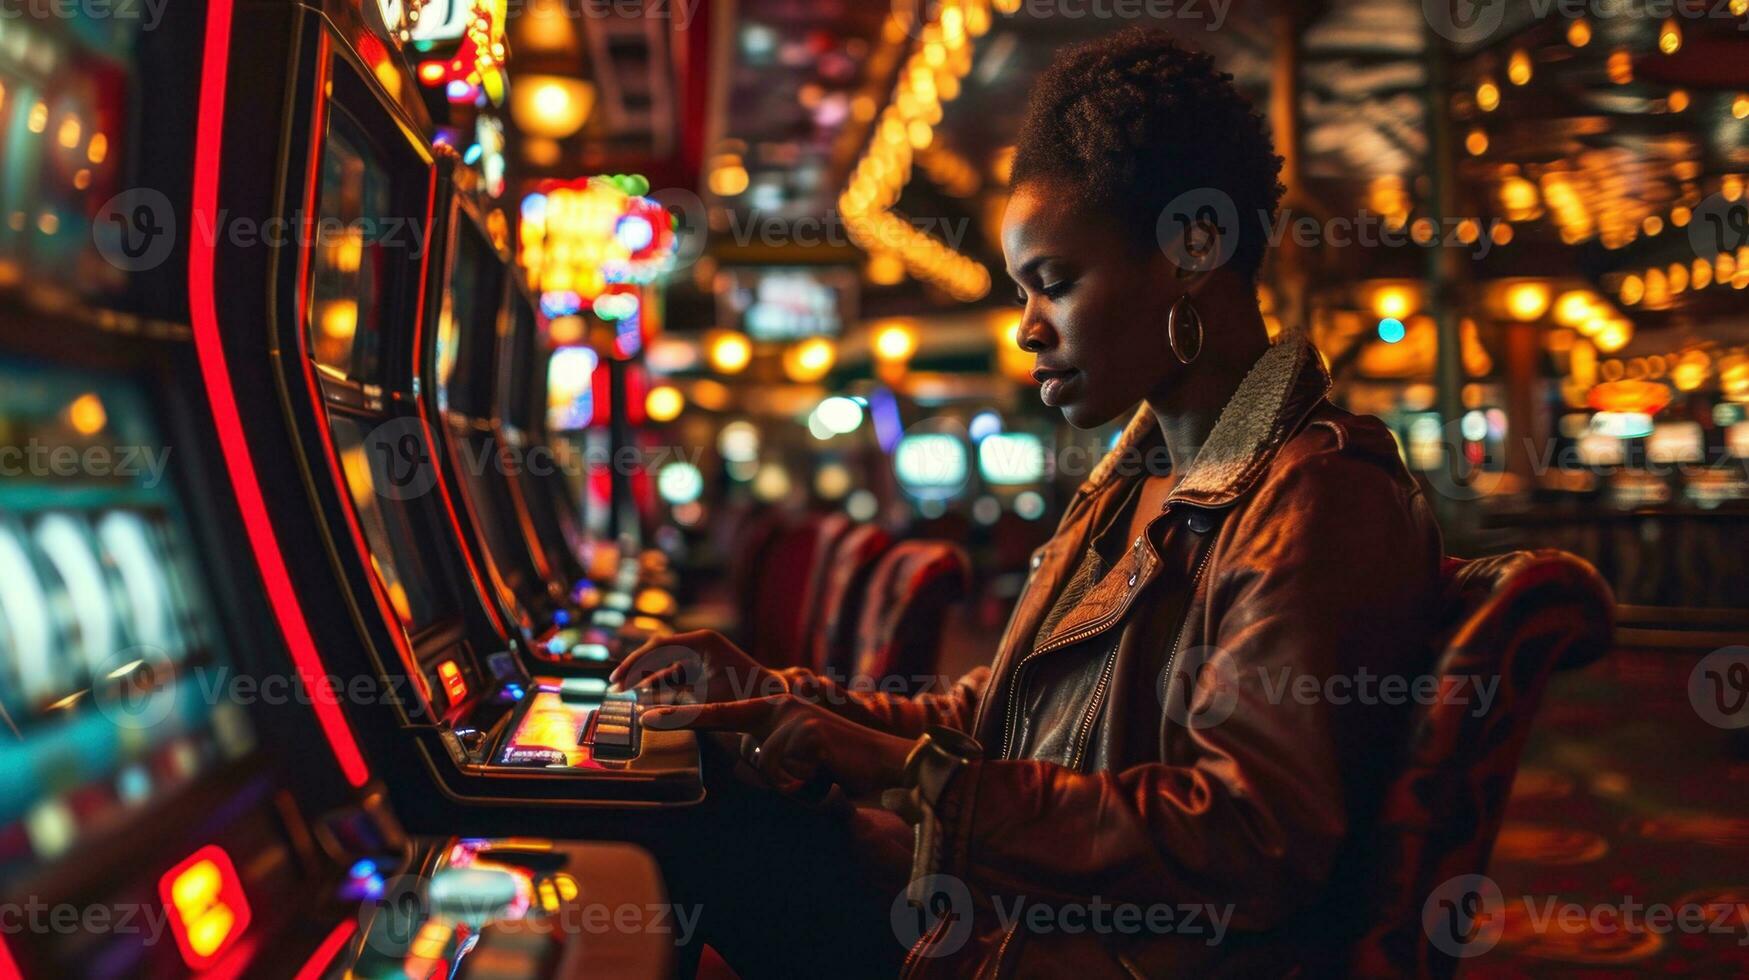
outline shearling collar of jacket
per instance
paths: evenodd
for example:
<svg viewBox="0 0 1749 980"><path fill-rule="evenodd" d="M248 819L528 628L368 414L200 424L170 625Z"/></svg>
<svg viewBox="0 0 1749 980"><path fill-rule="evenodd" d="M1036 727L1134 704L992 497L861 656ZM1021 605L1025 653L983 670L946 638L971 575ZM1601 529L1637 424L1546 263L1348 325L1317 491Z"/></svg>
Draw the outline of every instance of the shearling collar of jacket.
<svg viewBox="0 0 1749 980"><path fill-rule="evenodd" d="M1231 503L1253 486L1285 441L1298 429L1300 422L1330 391L1331 379L1315 349L1301 334L1288 334L1265 352L1244 378L1221 413L1208 438L1169 496L1169 500L1217 508ZM1112 479L1120 461L1150 439L1158 439L1157 419L1145 403L1140 406L1115 445L1089 475L1087 490L1096 490Z"/></svg>

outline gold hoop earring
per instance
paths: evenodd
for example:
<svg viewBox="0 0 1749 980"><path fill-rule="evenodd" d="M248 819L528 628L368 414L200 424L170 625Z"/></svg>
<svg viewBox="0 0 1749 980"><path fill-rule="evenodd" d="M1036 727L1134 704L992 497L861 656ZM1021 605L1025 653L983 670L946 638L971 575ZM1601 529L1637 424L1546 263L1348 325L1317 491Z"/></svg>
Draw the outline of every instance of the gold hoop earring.
<svg viewBox="0 0 1749 980"><path fill-rule="evenodd" d="M1169 347L1176 358L1183 364L1188 365L1197 359L1203 347L1204 329L1200 315L1185 293L1169 308L1167 329ZM1193 328L1195 336L1194 344L1187 354L1183 346L1181 333L1189 333Z"/></svg>

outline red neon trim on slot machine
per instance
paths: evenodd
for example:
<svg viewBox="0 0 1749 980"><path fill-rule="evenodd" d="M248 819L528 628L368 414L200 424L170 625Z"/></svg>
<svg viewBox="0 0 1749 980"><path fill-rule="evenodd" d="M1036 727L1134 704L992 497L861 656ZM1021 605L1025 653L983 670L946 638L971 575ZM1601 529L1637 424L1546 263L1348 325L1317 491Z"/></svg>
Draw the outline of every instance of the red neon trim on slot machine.
<svg viewBox="0 0 1749 980"><path fill-rule="evenodd" d="M444 510L472 581L492 622L502 636L509 638L513 632L501 614L496 600L509 594L508 588L492 568L492 576L496 591L489 589L474 556L472 544L464 534L449 487L448 471L437 459L439 449L424 397L416 397L415 401L419 419L436 469L436 483ZM433 251L429 245L429 237L437 233L436 208L437 175L434 167L428 200L427 219L427 247L422 265L418 312L415 322L413 345L413 378L424 378L423 328L428 284Z"/></svg>
<svg viewBox="0 0 1749 980"><path fill-rule="evenodd" d="M211 238L190 236L189 291L192 332L203 381L229 476L256 563L262 575L276 619L301 680L312 691L327 691L327 674L289 574L266 504L233 389L222 343L216 303L216 252ZM229 39L235 0L209 0L198 110L193 195L194 227L216 227ZM312 697L319 725L347 780L356 787L369 782L370 772L335 697Z"/></svg>
<svg viewBox="0 0 1749 980"><path fill-rule="evenodd" d="M22 980L22 975L4 940L0 938L0 980Z"/></svg>
<svg viewBox="0 0 1749 980"><path fill-rule="evenodd" d="M349 918L339 923L317 948L295 976L293 980L316 980L324 975L327 969L357 929L357 921Z"/></svg>

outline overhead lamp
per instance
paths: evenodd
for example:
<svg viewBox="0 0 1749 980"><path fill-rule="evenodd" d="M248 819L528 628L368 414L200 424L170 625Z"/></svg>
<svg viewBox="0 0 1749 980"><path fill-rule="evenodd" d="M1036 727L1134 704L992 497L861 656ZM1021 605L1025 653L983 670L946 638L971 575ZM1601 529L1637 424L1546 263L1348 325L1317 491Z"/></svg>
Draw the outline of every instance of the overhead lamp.
<svg viewBox="0 0 1749 980"><path fill-rule="evenodd" d="M1372 302L1373 312L1381 319L1403 319L1409 316L1416 306L1412 290L1408 286L1393 285L1381 288L1374 293Z"/></svg>
<svg viewBox="0 0 1749 980"><path fill-rule="evenodd" d="M1554 304L1554 314L1556 321L1565 326L1577 328L1589 320L1598 301L1597 297L1588 290L1574 290L1562 294Z"/></svg>
<svg viewBox="0 0 1749 980"><path fill-rule="evenodd" d="M836 352L831 340L816 336L803 341L788 348L783 355L783 365L786 375L798 383L808 383L820 380L831 370L835 362Z"/></svg>
<svg viewBox="0 0 1749 980"><path fill-rule="evenodd" d="M513 119L522 133L539 138L558 140L574 135L587 121L595 103L595 89L592 83L582 79L556 75L521 75L512 89L511 107Z"/></svg>
<svg viewBox="0 0 1749 980"><path fill-rule="evenodd" d="M1550 304L1550 290L1547 284L1533 281L1513 284L1506 289L1504 296L1505 309L1513 318L1522 322L1533 322L1540 319L1548 312Z"/></svg>
<svg viewBox="0 0 1749 980"><path fill-rule="evenodd" d="M745 369L751 360L752 348L748 338L741 334L733 332L723 332L712 341L709 351L709 358L713 369L723 374L735 374Z"/></svg>
<svg viewBox="0 0 1749 980"><path fill-rule="evenodd" d="M917 338L914 330L902 323L891 323L877 330L873 338L873 347L876 357L885 361L907 361L917 349Z"/></svg>

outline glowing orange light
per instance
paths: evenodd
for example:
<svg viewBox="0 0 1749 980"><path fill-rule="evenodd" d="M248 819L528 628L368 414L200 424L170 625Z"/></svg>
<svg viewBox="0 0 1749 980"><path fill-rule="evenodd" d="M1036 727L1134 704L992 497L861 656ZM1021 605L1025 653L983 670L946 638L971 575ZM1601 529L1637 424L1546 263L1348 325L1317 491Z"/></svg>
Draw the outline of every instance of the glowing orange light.
<svg viewBox="0 0 1749 980"><path fill-rule="evenodd" d="M167 909L173 933L184 960L191 969L200 970L212 965L221 953L235 943L249 925L251 912L234 865L226 852L216 845L207 845L165 873L159 881L159 894Z"/></svg>
<svg viewBox="0 0 1749 980"><path fill-rule="evenodd" d="M439 664L438 673L451 703L458 703L466 698L468 691L465 679L454 661L446 660Z"/></svg>

